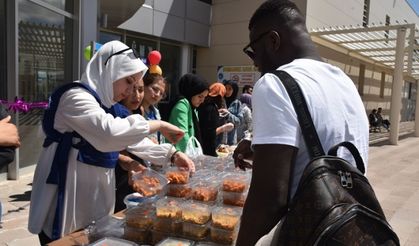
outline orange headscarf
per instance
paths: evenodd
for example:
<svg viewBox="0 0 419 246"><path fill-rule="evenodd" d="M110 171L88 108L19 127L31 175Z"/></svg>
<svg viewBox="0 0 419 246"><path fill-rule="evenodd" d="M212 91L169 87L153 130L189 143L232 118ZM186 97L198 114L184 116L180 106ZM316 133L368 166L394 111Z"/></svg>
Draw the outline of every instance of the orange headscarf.
<svg viewBox="0 0 419 246"><path fill-rule="evenodd" d="M216 97L220 95L222 97L224 97L226 92L226 88L225 87L222 83L216 82L211 85L209 89L209 94L207 94L211 97Z"/></svg>

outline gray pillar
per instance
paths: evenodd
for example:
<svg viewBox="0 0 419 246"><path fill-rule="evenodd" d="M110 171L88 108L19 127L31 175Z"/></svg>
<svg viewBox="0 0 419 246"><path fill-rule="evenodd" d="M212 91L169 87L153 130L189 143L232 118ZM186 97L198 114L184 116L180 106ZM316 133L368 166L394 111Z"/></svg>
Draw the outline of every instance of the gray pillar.
<svg viewBox="0 0 419 246"><path fill-rule="evenodd" d="M88 1L80 1L80 9L79 18L80 26L79 26L81 34L80 46L79 55L80 53L81 65L80 70L81 74L84 72L88 61L85 60L84 55L84 49L93 41L97 42L99 28L98 27L98 15L100 6L98 0L90 0Z"/></svg>
<svg viewBox="0 0 419 246"><path fill-rule="evenodd" d="M8 90L7 93L8 101L12 101L17 96L19 91L18 68L18 1L6 1L7 15L7 71L7 86ZM19 149L16 149L15 154L15 161L8 165L8 171L7 178L13 180L17 180L19 177ZM13 122L17 125L19 124L18 114L16 113L13 118Z"/></svg>
<svg viewBox="0 0 419 246"><path fill-rule="evenodd" d="M418 137L419 137L419 80L416 80L416 93L417 91L416 97L415 120L415 136Z"/></svg>
<svg viewBox="0 0 419 246"><path fill-rule="evenodd" d="M402 94L403 78L404 56L404 52L406 33L406 27L402 27L397 30L396 52L395 63L395 67L393 76L392 93L391 99L390 120L391 124L390 129L390 143L394 145L398 145L399 131L400 117L400 113L402 105Z"/></svg>

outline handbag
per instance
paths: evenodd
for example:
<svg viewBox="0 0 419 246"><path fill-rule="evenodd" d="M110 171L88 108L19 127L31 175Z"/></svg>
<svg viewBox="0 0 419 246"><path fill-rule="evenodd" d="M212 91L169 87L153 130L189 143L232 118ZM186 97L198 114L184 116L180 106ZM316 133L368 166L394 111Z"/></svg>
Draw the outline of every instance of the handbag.
<svg viewBox="0 0 419 246"><path fill-rule="evenodd" d="M311 160L305 168L296 192L293 198L288 205L288 210L281 222L281 228L277 231L276 240L272 245L400 245L398 237L386 220L385 216L372 188L364 174L365 170L363 161L356 147L351 142L341 142L330 149L327 156L324 152L302 92L295 80L285 71L272 72L279 77L284 85L290 97L296 112L305 143L307 147ZM356 168L345 160L337 156L337 150L341 147L347 148L353 156L356 163Z"/></svg>
<svg viewBox="0 0 419 246"><path fill-rule="evenodd" d="M188 141L186 146L185 153L185 154L191 158L195 158L203 155L203 151L201 145L197 139L193 136L191 136Z"/></svg>

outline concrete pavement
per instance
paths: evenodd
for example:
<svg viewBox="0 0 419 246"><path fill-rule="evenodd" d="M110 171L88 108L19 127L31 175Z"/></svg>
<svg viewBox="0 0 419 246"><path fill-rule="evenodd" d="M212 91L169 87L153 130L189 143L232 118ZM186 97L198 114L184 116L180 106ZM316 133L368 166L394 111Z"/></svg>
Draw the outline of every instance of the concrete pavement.
<svg viewBox="0 0 419 246"><path fill-rule="evenodd" d="M400 133L404 136L397 146L387 145L385 133L380 138L373 134L372 143L370 147L369 158L368 177L384 210L388 220L398 235L401 241L401 245L406 246L418 245L419 239L419 153L418 149L419 143L419 138L414 137L410 133L412 128L407 128ZM31 234L27 230L27 224L32 177L33 174L22 175L19 181L8 181L0 182L0 199L3 205L2 216L2 222L0 230L0 246L6 245L15 246L26 246L39 245L37 237Z"/></svg>
<svg viewBox="0 0 419 246"><path fill-rule="evenodd" d="M27 225L30 199L30 194L32 187L31 185L33 174L27 174L20 177L20 179L16 181L5 181L0 183L0 200L2 204L2 221L0 231L0 246L8 245L9 246L26 246L39 245L37 237L30 233L27 229Z"/></svg>

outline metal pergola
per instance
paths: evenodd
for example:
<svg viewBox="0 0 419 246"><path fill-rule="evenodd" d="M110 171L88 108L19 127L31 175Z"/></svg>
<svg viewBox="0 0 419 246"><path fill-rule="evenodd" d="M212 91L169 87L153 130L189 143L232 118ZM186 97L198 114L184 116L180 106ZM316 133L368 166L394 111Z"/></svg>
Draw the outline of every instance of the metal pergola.
<svg viewBox="0 0 419 246"><path fill-rule="evenodd" d="M350 56L362 59L374 64L380 65L393 71L392 95L391 99L390 114L391 127L390 130L390 141L393 145L398 143L399 128L400 110L402 106L402 89L404 76L409 76L416 80L417 84L419 79L419 32L415 24L399 24L393 25L362 27L343 26L312 29L311 36L314 41L323 45L330 46L334 49L338 49ZM419 94L417 94L416 107L415 115L419 118ZM415 121L415 135L419 137L419 122Z"/></svg>

